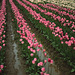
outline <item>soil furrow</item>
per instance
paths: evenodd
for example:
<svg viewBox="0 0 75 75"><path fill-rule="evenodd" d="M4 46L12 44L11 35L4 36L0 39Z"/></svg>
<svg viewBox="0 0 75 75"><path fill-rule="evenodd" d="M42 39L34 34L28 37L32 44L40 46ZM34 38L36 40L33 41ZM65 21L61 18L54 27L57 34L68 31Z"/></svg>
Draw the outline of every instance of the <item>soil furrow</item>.
<svg viewBox="0 0 75 75"><path fill-rule="evenodd" d="M6 33L7 37L6 42L7 40L6 47L6 51L5 58L6 56L5 60L6 64L4 65L6 65L5 74L8 75L26 75L25 70L24 72L25 68L23 64L22 65L23 61L22 58L21 60L19 53L20 55L20 51L18 51L18 45L17 45L15 40L14 39L15 37L13 25L14 25L12 21L11 10L10 6L9 5L7 1L7 32Z"/></svg>

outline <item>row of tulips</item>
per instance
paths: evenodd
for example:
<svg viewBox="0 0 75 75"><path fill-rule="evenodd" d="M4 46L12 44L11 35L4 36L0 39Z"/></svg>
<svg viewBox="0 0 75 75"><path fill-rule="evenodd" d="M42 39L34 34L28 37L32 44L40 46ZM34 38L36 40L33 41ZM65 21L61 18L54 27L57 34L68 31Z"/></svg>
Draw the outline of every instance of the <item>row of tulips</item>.
<svg viewBox="0 0 75 75"><path fill-rule="evenodd" d="M72 66L72 68L74 68L74 60L73 59L75 58L75 55L74 54L75 54L75 51L74 52L72 48L73 46L72 47L69 47L65 43L62 42L64 44L61 44L61 42L60 39L58 38L58 36L55 37L54 34L52 34L52 31L49 29L49 27L47 27L41 22L42 21L42 18L39 17L38 19L40 19L40 21L39 20L38 21L36 15L33 16L32 14L34 14L34 13L36 14L35 11L33 12L32 9L26 6L25 4L18 0L18 2L14 0L15 4L18 5L19 8L23 11L23 14L25 12L25 14L27 15L29 20L30 20L31 23L33 23L33 25L32 26L37 29L40 30L40 33L42 33L44 37L46 37L47 40L52 42L51 44L52 44L52 45L56 50L60 52L61 55L63 55L62 59L66 60L69 65ZM45 21L43 17L43 22ZM37 14L39 16L40 14ZM28 11L27 9L29 9ZM32 12L30 12L31 10ZM54 23L51 23L54 24ZM31 13L33 13L31 14ZM36 24L38 24L36 25ZM65 57L63 58L63 57ZM46 21L47 22L47 21ZM74 70L74 69L73 70Z"/></svg>
<svg viewBox="0 0 75 75"><path fill-rule="evenodd" d="M6 0L3 0L2 3L1 9L0 12L0 73L1 73L4 67L4 56L5 50L4 49L5 43L5 39L6 35L5 37L6 27L6 22L4 21L6 21L5 17L6 13L6 7L5 9L6 4Z"/></svg>
<svg viewBox="0 0 75 75"><path fill-rule="evenodd" d="M17 21L19 31L18 29L17 32L18 33L20 34L20 40L18 40L22 43L21 44L27 43L23 40L26 40L29 44L28 48L30 51L30 55L32 58L30 58L34 60L32 60L32 64L37 64L38 67L41 66L41 73L39 74L44 75L50 75L45 72L45 68L43 66L45 65L43 64L47 62L47 60L44 60L44 62L40 62L36 63L38 59L35 57L33 58L33 56L36 56L34 55L38 53L36 52L42 50L40 48L42 48L42 44L39 44L36 39L35 36L34 32L33 35L30 31L31 27L30 29L26 22L26 20L24 20L23 15L19 13L19 10L13 2L14 1L10 0L9 1L11 5L11 9L12 8L14 14ZM48 63L49 61L52 65L53 62L54 61L49 58L48 59ZM45 49L43 51L45 56L47 56ZM38 48L40 49L35 50L36 47L40 47ZM34 39L34 43L33 41ZM26 50L26 52L27 52L27 51Z"/></svg>
<svg viewBox="0 0 75 75"><path fill-rule="evenodd" d="M42 4L37 4L45 8L49 9L58 13L59 15L64 16L64 15L69 17L71 19L75 21L75 15L70 14L64 11L59 11L59 10L46 5Z"/></svg>
<svg viewBox="0 0 75 75"><path fill-rule="evenodd" d="M68 8L62 7L51 3L47 3L44 5L50 6L61 11L61 10L64 11L69 12L67 13L75 14L75 10Z"/></svg>
<svg viewBox="0 0 75 75"><path fill-rule="evenodd" d="M31 15L33 15L33 17L37 20L39 20L39 23L43 23L45 26L50 28L51 31L52 29L52 34L54 34L54 35L59 37L61 41L61 44L65 43L69 46L73 45L73 49L75 50L75 38L73 37L70 38L68 35L67 31L64 36L64 33L63 32L65 31L61 30L63 29L57 26L56 28L56 25L53 21L52 23L49 21L48 21L39 14L41 13L37 14L39 13L36 13L36 11L33 11L32 8L29 7L23 3L19 0L17 0L19 3L20 4L27 10L28 10Z"/></svg>
<svg viewBox="0 0 75 75"><path fill-rule="evenodd" d="M35 4L28 2L30 1L24 0L22 1L27 2L25 3L31 6L35 9L37 9L42 12L46 15L51 16L54 20L58 20L59 21L61 26L64 25L62 26L67 26L67 24L73 32L75 32L74 27L75 29L75 24L74 26L75 23L71 21L69 22L70 21L65 19L67 18L61 18L61 17L56 15L51 12L47 12L47 11L42 9ZM72 25L72 26L71 27L71 25ZM72 29L73 29L74 30L72 30Z"/></svg>

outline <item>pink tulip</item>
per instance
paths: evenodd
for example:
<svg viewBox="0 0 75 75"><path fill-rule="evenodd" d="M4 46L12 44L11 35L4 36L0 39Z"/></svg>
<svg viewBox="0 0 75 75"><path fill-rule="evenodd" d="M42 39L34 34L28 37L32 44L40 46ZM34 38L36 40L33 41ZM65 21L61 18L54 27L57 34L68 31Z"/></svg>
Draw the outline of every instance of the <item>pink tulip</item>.
<svg viewBox="0 0 75 75"><path fill-rule="evenodd" d="M18 40L20 41L24 40L22 39Z"/></svg>
<svg viewBox="0 0 75 75"><path fill-rule="evenodd" d="M35 37L35 34L32 34L32 37Z"/></svg>
<svg viewBox="0 0 75 75"><path fill-rule="evenodd" d="M34 58L34 61L37 61L37 58Z"/></svg>
<svg viewBox="0 0 75 75"><path fill-rule="evenodd" d="M22 41L21 44L24 44L24 41Z"/></svg>
<svg viewBox="0 0 75 75"><path fill-rule="evenodd" d="M30 49L30 46L28 46L28 49Z"/></svg>
<svg viewBox="0 0 75 75"><path fill-rule="evenodd" d="M2 43L6 42L4 41L6 40L2 40Z"/></svg>
<svg viewBox="0 0 75 75"><path fill-rule="evenodd" d="M53 64L53 60L51 60L50 63Z"/></svg>
<svg viewBox="0 0 75 75"><path fill-rule="evenodd" d="M40 49L37 49L37 51L40 51Z"/></svg>
<svg viewBox="0 0 75 75"><path fill-rule="evenodd" d="M14 19L11 20L14 21Z"/></svg>
<svg viewBox="0 0 75 75"><path fill-rule="evenodd" d="M5 35L2 36L5 37Z"/></svg>
<svg viewBox="0 0 75 75"><path fill-rule="evenodd" d="M47 63L47 60L44 60L44 63Z"/></svg>
<svg viewBox="0 0 75 75"><path fill-rule="evenodd" d="M61 41L61 44L63 44L63 41Z"/></svg>
<svg viewBox="0 0 75 75"><path fill-rule="evenodd" d="M4 33L6 32L5 30Z"/></svg>
<svg viewBox="0 0 75 75"><path fill-rule="evenodd" d="M38 63L37 66L40 66L40 63Z"/></svg>
<svg viewBox="0 0 75 75"><path fill-rule="evenodd" d="M2 45L5 46L5 44Z"/></svg>
<svg viewBox="0 0 75 75"><path fill-rule="evenodd" d="M0 70L0 74L2 72L1 68Z"/></svg>
<svg viewBox="0 0 75 75"><path fill-rule="evenodd" d="M36 61L32 60L32 64L35 64L35 62Z"/></svg>
<svg viewBox="0 0 75 75"><path fill-rule="evenodd" d="M51 58L48 58L48 62L51 62Z"/></svg>
<svg viewBox="0 0 75 75"><path fill-rule="evenodd" d="M42 51L45 52L45 49Z"/></svg>
<svg viewBox="0 0 75 75"><path fill-rule="evenodd" d="M31 52L35 53L37 51L34 50Z"/></svg>
<svg viewBox="0 0 75 75"><path fill-rule="evenodd" d="M44 73L42 72L39 74L44 75Z"/></svg>
<svg viewBox="0 0 75 75"><path fill-rule="evenodd" d="M33 53L31 53L30 56L33 56Z"/></svg>
<svg viewBox="0 0 75 75"><path fill-rule="evenodd" d="M40 66L43 66L43 62L40 62Z"/></svg>
<svg viewBox="0 0 75 75"><path fill-rule="evenodd" d="M3 46L0 46L0 51L2 47Z"/></svg>
<svg viewBox="0 0 75 75"><path fill-rule="evenodd" d="M2 70L4 66L2 65L0 65L0 67Z"/></svg>
<svg viewBox="0 0 75 75"><path fill-rule="evenodd" d="M72 48L75 50L75 47Z"/></svg>
<svg viewBox="0 0 75 75"><path fill-rule="evenodd" d="M38 47L42 47L42 44L41 44L39 45L38 46Z"/></svg>
<svg viewBox="0 0 75 75"><path fill-rule="evenodd" d="M38 43L34 43L34 47L37 47Z"/></svg>
<svg viewBox="0 0 75 75"><path fill-rule="evenodd" d="M44 53L45 56L48 56L46 55L48 54Z"/></svg>
<svg viewBox="0 0 75 75"><path fill-rule="evenodd" d="M45 72L45 68L43 67L41 68L42 72Z"/></svg>

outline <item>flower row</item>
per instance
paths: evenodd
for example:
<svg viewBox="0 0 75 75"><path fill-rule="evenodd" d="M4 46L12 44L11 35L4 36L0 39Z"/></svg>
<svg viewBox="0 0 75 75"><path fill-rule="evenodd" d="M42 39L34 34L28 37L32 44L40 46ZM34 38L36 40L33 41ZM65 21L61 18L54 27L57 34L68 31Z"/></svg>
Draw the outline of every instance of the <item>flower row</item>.
<svg viewBox="0 0 75 75"><path fill-rule="evenodd" d="M74 27L75 29L75 22L70 21L69 23L69 20L65 19L67 18L61 18L61 17L56 15L51 12L47 12L47 11L42 9L35 4L28 2L30 1L24 0L22 1L26 2L26 4L28 4L34 8L35 9L37 9L46 15L51 16L54 20L58 20L59 21L61 26L63 25L64 26L69 26L72 31L74 32L75 32ZM71 27L71 25L72 25L72 26ZM74 30L72 30L72 29L73 29Z"/></svg>
<svg viewBox="0 0 75 75"><path fill-rule="evenodd" d="M4 58L5 49L4 51L5 41L5 39L6 35L5 37L6 28L5 30L6 26L6 22L4 21L6 21L5 17L6 13L6 7L5 9L6 4L6 0L3 0L2 3L1 9L0 12L0 73L1 73L4 67L4 60L3 62Z"/></svg>
<svg viewBox="0 0 75 75"><path fill-rule="evenodd" d="M39 20L39 23L43 23L45 26L50 28L51 31L52 29L52 34L54 34L54 35L59 37L61 41L61 44L65 43L69 46L73 45L73 49L75 49L75 38L73 37L69 38L68 33L64 34L62 28L58 27L56 27L56 25L53 21L52 23L49 21L48 21L39 14L41 13L37 14L39 13L36 13L36 11L34 11L29 7L23 3L19 0L17 0L19 4L23 6L32 16L33 14L33 17L37 20Z"/></svg>
<svg viewBox="0 0 75 75"><path fill-rule="evenodd" d="M41 23L39 23L39 20L35 19L34 16L32 14L30 14L30 12L27 9L25 9L26 8L19 3L17 1L13 0L17 6L22 12L24 16L26 17L26 19L30 20L28 22L32 23L32 25L30 25L31 27L37 30L42 34L44 34L39 37L41 38L41 41L45 40L44 43L46 42L47 43L46 40L48 41L48 43L50 43L50 44L47 44L48 46L46 46L48 48L49 47L50 50L51 45L53 47L55 48L55 51L59 52L60 55L64 56L62 58L63 60L67 61L68 64L69 64L69 66L72 66L73 69L72 70L74 69L74 66L73 65L74 65L74 61L73 60L75 58L75 50L73 50L73 45L71 47L68 47L68 45L66 43L61 44L61 41L57 35L55 38L54 34L52 34L52 31L49 29L49 27L47 27L44 25L44 23L41 22ZM36 10L38 12L38 10ZM44 38L46 38L46 40ZM71 63L72 65L70 65ZM34 10L34 9L32 8ZM24 12L26 12L24 13ZM40 35L38 34L38 35ZM43 37L45 37L43 38ZM24 2L23 2L24 3ZM26 3L25 3L26 4ZM29 5L28 5L29 6ZM30 8L29 8L30 9ZM24 15L25 14L25 15ZM42 15L42 14L41 14ZM64 40L65 41L65 40ZM49 50L48 50L49 51ZM54 56L55 57L55 56ZM59 58L60 59L60 58Z"/></svg>
<svg viewBox="0 0 75 75"><path fill-rule="evenodd" d="M14 1L10 0L9 1L11 5L11 7L14 13L15 17L16 18L19 30L17 30L17 33L21 34L20 35L20 40L19 40L21 43L22 44L26 43L24 41L24 39L28 41L29 44L28 49L30 49L31 53L30 56L32 57L36 54L34 53L38 53L36 52L42 50L40 48L42 48L42 44L39 44L36 39L35 36L34 32L33 35L30 31L31 27L30 29L26 22L26 20L24 20L23 15L19 13L19 10L13 2ZM47 62L47 60L44 60L44 62L41 62L37 63L37 66L42 66L41 70L41 72L42 70L41 75L45 74L43 75L50 75L45 73L45 68L43 67L44 65L43 64ZM36 64L37 58L36 57L32 60L32 64ZM54 60L52 60L49 58L48 57L48 63L49 61L52 65L53 61ZM44 51L44 55L47 56L47 55L45 51L45 49L42 51ZM36 47L39 47L39 49L36 50ZM33 41L34 39L34 43Z"/></svg>
<svg viewBox="0 0 75 75"><path fill-rule="evenodd" d="M64 15L69 17L69 18L74 20L75 22L75 16L71 14L67 13L64 11L60 11L57 9L51 7L43 4L38 4L41 6L45 8L49 9L58 13L59 15L64 16Z"/></svg>
<svg viewBox="0 0 75 75"><path fill-rule="evenodd" d="M69 13L69 12L73 14L75 14L75 11L69 8L62 7L51 3L48 3L44 5L55 7L53 8L55 8L59 10L65 11Z"/></svg>

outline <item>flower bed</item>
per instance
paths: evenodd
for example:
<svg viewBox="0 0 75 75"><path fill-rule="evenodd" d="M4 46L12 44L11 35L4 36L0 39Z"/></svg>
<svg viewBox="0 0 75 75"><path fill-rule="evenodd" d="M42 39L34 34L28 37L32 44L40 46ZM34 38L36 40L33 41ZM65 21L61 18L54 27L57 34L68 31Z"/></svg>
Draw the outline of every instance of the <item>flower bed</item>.
<svg viewBox="0 0 75 75"><path fill-rule="evenodd" d="M6 21L5 17L6 13L6 7L5 9L6 4L6 0L3 0L2 3L1 9L0 12L0 74L4 68L4 62L5 64L4 60L5 56L4 58L5 51L5 47L6 39L5 41L6 35L5 36L6 30L6 22L4 21Z"/></svg>
<svg viewBox="0 0 75 75"><path fill-rule="evenodd" d="M42 44L39 44L36 39L35 36L34 32L33 35L30 31L31 28L27 25L26 20L24 20L23 15L19 13L19 11L17 7L15 5L12 0L9 0L9 1L11 5L11 7L16 19L15 21L17 22L17 26L18 26L16 31L17 31L18 34L19 32L19 41L20 41L22 45L21 45L23 49L23 52L24 56L27 60L27 65L29 65L30 66L28 70L30 70L28 72L32 75L36 75L40 74L41 71L41 75L45 74L46 75L50 75L45 73L45 68L43 67L47 61L47 60L44 60L44 62L40 62L40 61L37 55L37 51L38 51L42 50L40 48L42 48ZM52 61L49 57L48 59L48 62L52 64L53 63L53 59ZM46 56L47 55L45 51L45 48L44 50L44 55ZM39 47L39 49L35 50L37 49L34 48ZM34 43L33 41L34 39Z"/></svg>
<svg viewBox="0 0 75 75"><path fill-rule="evenodd" d="M71 14L75 14L75 10L68 8L63 7L50 3L45 2L45 6L46 5L50 7L52 7L59 10L59 11L63 11L67 12Z"/></svg>
<svg viewBox="0 0 75 75"><path fill-rule="evenodd" d="M52 12L47 12L46 9L44 10L37 6L36 4L33 4L25 0L22 1L26 2L29 5L32 6L34 9L37 9L46 15L47 15L53 18L54 20L58 21L63 29L64 29L63 26L66 26L67 27L67 30L66 31L68 30L69 33L72 31L73 31L73 35L75 30L74 30L74 27L75 27L74 25L74 22L71 21L69 22L69 20L66 20L66 18L61 18L61 16L58 16L54 14ZM67 27L67 25L69 26ZM69 29L69 27L71 28ZM70 29L72 29L70 30ZM69 29L69 30L68 29ZM70 31L70 32L69 31Z"/></svg>
<svg viewBox="0 0 75 75"><path fill-rule="evenodd" d="M64 16L64 15L70 18L71 20L72 18L75 22L75 16L72 14L67 13L64 11L59 11L59 10L49 6L41 4L38 4L41 6L45 8L49 9L58 13L59 15Z"/></svg>
<svg viewBox="0 0 75 75"><path fill-rule="evenodd" d="M23 5L23 3L20 1L18 0L19 3L20 3L21 5L24 6L25 9L27 9L31 15L32 14L34 18L37 20L39 20L40 23L44 23L45 26L50 28L50 30L52 30L53 32L52 32L55 36L59 36L60 40L67 39L67 40L65 40L66 42L65 43L68 44L68 46L71 46L71 44L74 44L74 42L70 42L70 40L72 40L71 37L69 37L68 33L66 31L68 31L66 30L66 31L64 30L63 32L62 28L61 28L58 25L56 26L56 24L54 22L51 23L50 21L48 21L40 15L40 13L38 14L35 10L34 11L32 10L33 9L25 5L25 4ZM64 33L64 31L67 33ZM33 13L30 13L33 12ZM28 9L28 8L30 8ZM74 39L73 40L74 41ZM28 7L28 8L27 8ZM64 29L64 28L63 28ZM74 38L74 37L73 37ZM62 39L61 39L62 38ZM68 40L68 41L67 41ZM62 44L63 44L63 43Z"/></svg>
<svg viewBox="0 0 75 75"><path fill-rule="evenodd" d="M18 0L21 5L23 5L21 6L22 8L19 9L23 9L24 12L25 12L25 14L27 14L29 16L29 18L32 21L32 23L34 23L36 28L37 28L42 31L41 31L44 35L49 41L52 41L52 45L53 45L53 47L55 47L57 51L59 51L61 55L63 55L64 56L64 60L67 60L68 64L73 67L74 66L74 63L73 63L74 61L72 60L72 56L74 58L74 54L73 54L75 51L74 52L72 48L73 46L72 47L68 47L66 44L60 41L60 39L58 39L58 37L56 37L52 34L52 31L49 30L49 28L47 28L42 23L44 23L44 21L46 21L45 23L48 22L44 18L41 17L40 21L36 21L39 20L40 17L39 16L41 15L36 13L36 11L34 11L30 8L29 7L27 8L27 6L23 3L21 1ZM28 10L30 12L30 14L32 14L34 18L33 19L31 15L27 14L28 12L26 10ZM52 27L54 23L52 23ZM34 15L34 12L36 15ZM24 8L22 6L24 6ZM38 22L40 22L39 24ZM61 43L63 43L62 45ZM70 65L71 63L72 65ZM73 53L70 53L73 52ZM26 8L24 9L24 8ZM25 9L27 9L25 10ZM36 15L38 15L36 16ZM36 18L34 19L34 18ZM36 25L36 24L38 24ZM69 60L71 60L69 61ZM30 11L31 11L31 12ZM38 17L38 18L37 18ZM35 19L36 19L36 20ZM43 20L42 19L43 19ZM50 33L49 33L50 32ZM67 34L66 34L67 35ZM68 43L69 44L69 43ZM73 70L74 70L74 69Z"/></svg>

